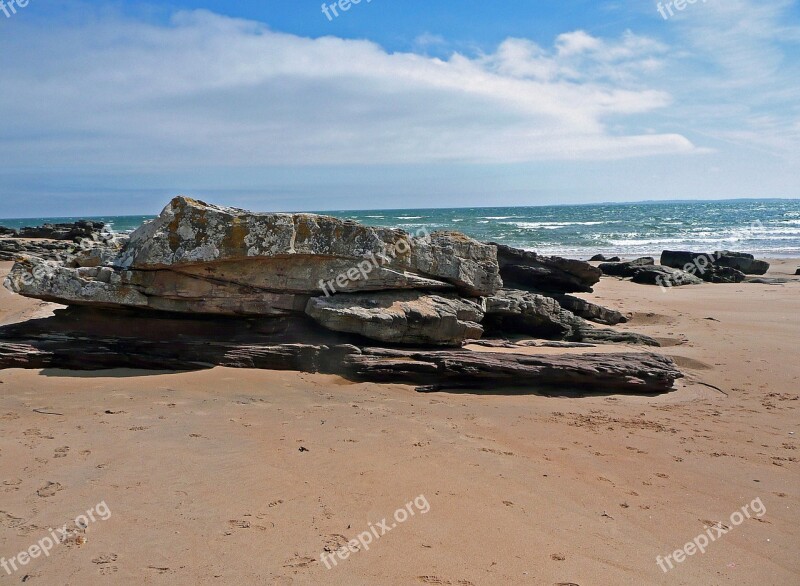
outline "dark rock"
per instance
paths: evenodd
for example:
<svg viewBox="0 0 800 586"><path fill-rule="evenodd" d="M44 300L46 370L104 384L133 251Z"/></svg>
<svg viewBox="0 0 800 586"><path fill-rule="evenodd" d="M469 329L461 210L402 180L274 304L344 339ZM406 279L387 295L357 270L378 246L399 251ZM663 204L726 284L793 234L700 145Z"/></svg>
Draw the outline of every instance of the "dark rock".
<svg viewBox="0 0 800 586"><path fill-rule="evenodd" d="M584 392L609 392L652 393L668 391L682 375L669 358L647 353L617 353L558 356L527 356L515 354L453 350L442 351L381 349L354 345L355 337L317 329L311 321L303 318L229 319L122 311L104 311L77 307L57 311L55 316L0 327L0 368L60 368L78 370L126 368L193 370L219 366L316 372L341 375L354 380L434 385L445 387L465 386L491 390L500 385L531 390L553 388Z"/></svg>
<svg viewBox="0 0 800 586"><path fill-rule="evenodd" d="M598 266L603 275L622 277L632 277L635 272L640 268L646 266L651 266L655 264L655 259L652 257L641 257L631 261L603 263Z"/></svg>
<svg viewBox="0 0 800 586"><path fill-rule="evenodd" d="M770 266L768 262L761 260L756 260L752 254L727 251L718 251L714 253L716 260L715 265L736 269L747 275L763 275L768 271Z"/></svg>
<svg viewBox="0 0 800 586"><path fill-rule="evenodd" d="M620 262L621 258L617 256L609 257L604 256L606 255L601 254L597 254L590 259L590 262Z"/></svg>
<svg viewBox="0 0 800 586"><path fill-rule="evenodd" d="M19 232L15 229L8 228L6 227L0 226L0 236L7 237L17 237Z"/></svg>
<svg viewBox="0 0 800 586"><path fill-rule="evenodd" d="M514 333L555 340L592 343L629 343L659 346L657 341L647 336L626 332L620 332L610 329L596 329L584 320L562 307L556 299L544 295L521 291L503 289L495 296L486 298L486 315L483 322L487 335L504 335Z"/></svg>
<svg viewBox="0 0 800 586"><path fill-rule="evenodd" d="M520 290L504 289L485 300L485 315L483 324L488 334L520 333L540 337L558 339L570 336L575 329L583 325L582 320L566 310L552 297Z"/></svg>
<svg viewBox="0 0 800 586"><path fill-rule="evenodd" d="M800 267L798 267L795 273L795 275L800 275Z"/></svg>
<svg viewBox="0 0 800 586"><path fill-rule="evenodd" d="M592 286L600 280L601 272L587 262L553 256L543 256L531 251L526 251L499 244L492 243L497 249L497 255L501 276L506 286L521 289L533 289L538 291L566 293L571 292L592 292Z"/></svg>
<svg viewBox="0 0 800 586"><path fill-rule="evenodd" d="M633 282L644 284L657 285L665 287L672 287L701 284L703 281L697 277L684 271L660 265L639 267L632 276Z"/></svg>
<svg viewBox="0 0 800 586"><path fill-rule="evenodd" d="M597 323L608 325L615 325L629 321L622 313L604 307L575 296L564 294L550 294L563 308L584 319Z"/></svg>
<svg viewBox="0 0 800 586"><path fill-rule="evenodd" d="M754 259L753 255L749 254L726 251L717 251L713 253L702 253L683 251L672 251L664 250L661 256L662 265L690 272L709 282L720 283L737 283L743 280L745 274L763 275L769 268L769 263Z"/></svg>
<svg viewBox="0 0 800 586"><path fill-rule="evenodd" d="M353 294L344 294L328 297L317 297L309 300L305 312L324 327L331 330L356 334L378 341L394 344L435 345L461 346L466 339L478 339L483 333L483 327L479 324L485 315L479 304L455 297L429 294L417 291L390 291L384 292Z"/></svg>
<svg viewBox="0 0 800 586"><path fill-rule="evenodd" d="M105 225L104 223L85 220L81 220L73 223L47 224L35 227L24 227L18 231L19 238L37 238L55 240L68 240L77 242L84 238L91 238L100 234Z"/></svg>

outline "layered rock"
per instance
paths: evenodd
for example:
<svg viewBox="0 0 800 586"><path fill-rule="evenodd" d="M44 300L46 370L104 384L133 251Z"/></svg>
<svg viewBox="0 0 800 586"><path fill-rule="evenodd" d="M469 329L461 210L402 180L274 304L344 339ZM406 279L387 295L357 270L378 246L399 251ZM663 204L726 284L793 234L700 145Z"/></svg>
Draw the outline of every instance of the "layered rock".
<svg viewBox="0 0 800 586"><path fill-rule="evenodd" d="M0 260L7 261L13 261L25 256L36 256L43 259L51 260L55 260L66 257L73 251L75 247L74 243L67 241L44 240L32 241L13 238L0 238Z"/></svg>
<svg viewBox="0 0 800 586"><path fill-rule="evenodd" d="M543 256L531 251L527 251L500 244L492 243L497 249L497 257L502 278L505 286L521 289L532 289L537 291L563 293L576 292L592 292L592 286L598 282L602 274L599 269L583 261L551 256Z"/></svg>
<svg viewBox="0 0 800 586"><path fill-rule="evenodd" d="M324 327L331 330L356 334L385 343L400 344L460 346L467 339L478 339L484 332L480 323L485 315L479 303L455 297L429 294L417 291L396 291L387 292L352 294L343 294L330 297L319 297L310 299L306 308L306 313Z"/></svg>
<svg viewBox="0 0 800 586"><path fill-rule="evenodd" d="M523 334L545 339L593 343L626 343L659 346L657 341L647 336L630 332L621 332L611 329L598 329L566 309L554 298L536 293L514 290L501 290L494 296L486 298L486 316L483 322L488 335L501 335L512 333Z"/></svg>
<svg viewBox="0 0 800 586"><path fill-rule="evenodd" d="M208 368L217 365L235 368L256 368L337 374L354 380L424 385L420 390L452 388L489 389L494 393L498 387L520 388L529 391L553 389L584 393L600 392L659 393L671 390L675 381L683 376L670 359L650 353L614 353L567 355L527 355L459 350L406 350L358 346L342 334L309 328L305 322L287 318L215 320L201 316L174 317L168 314L130 314L126 312L106 312L77 307L59 311L52 317L0 327L0 368L57 368L81 370L128 368L191 370Z"/></svg>
<svg viewBox="0 0 800 586"><path fill-rule="evenodd" d="M554 294L550 295L561 305L561 307L586 320L605 325L615 325L629 321L621 312L607 308L572 295L564 294Z"/></svg>
<svg viewBox="0 0 800 586"><path fill-rule="evenodd" d="M27 296L62 303L144 308L166 311L228 315L281 315L303 311L310 296L333 292L372 291L414 289L456 291L469 296L492 294L501 284L495 249L457 233L439 232L424 238L413 237L403 231L363 226L355 222L310 214L261 214L210 205L180 196L172 201L157 219L137 229L114 259L84 255L65 266L45 267L33 260L15 265L8 283L11 290ZM80 266L107 264L113 273L102 272L102 282L91 271L79 271Z"/></svg>
<svg viewBox="0 0 800 586"><path fill-rule="evenodd" d="M179 196L166 207L158 218L135 231L115 264L121 268L135 271L189 267L209 278L228 280L233 276L238 284L295 293L316 293L327 280L338 292L371 291L390 289L432 288L455 289L467 295L492 294L500 285L495 249L457 233L437 232L425 238L414 237L401 230L364 226L356 222L312 214L258 213L212 205ZM357 269L364 262L363 272Z"/></svg>

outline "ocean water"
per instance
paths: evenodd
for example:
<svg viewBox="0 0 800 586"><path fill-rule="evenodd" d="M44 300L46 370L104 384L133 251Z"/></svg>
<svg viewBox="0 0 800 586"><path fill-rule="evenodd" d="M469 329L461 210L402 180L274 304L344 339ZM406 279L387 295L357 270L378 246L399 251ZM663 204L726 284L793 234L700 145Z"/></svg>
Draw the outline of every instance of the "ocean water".
<svg viewBox="0 0 800 586"><path fill-rule="evenodd" d="M658 255L663 249L705 251L725 249L747 252L769 257L800 257L800 200L732 200L728 201L575 205L527 207L498 207L398 210L329 211L319 212L372 225L402 228L410 232L424 229L430 232L443 229L456 230L482 241L494 241L541 252L579 258L587 258L597 253L627 255ZM114 230L125 232L136 228L152 216L90 218L108 222ZM23 220L0 220L0 225L16 228L48 222L68 222L77 218L32 218Z"/></svg>

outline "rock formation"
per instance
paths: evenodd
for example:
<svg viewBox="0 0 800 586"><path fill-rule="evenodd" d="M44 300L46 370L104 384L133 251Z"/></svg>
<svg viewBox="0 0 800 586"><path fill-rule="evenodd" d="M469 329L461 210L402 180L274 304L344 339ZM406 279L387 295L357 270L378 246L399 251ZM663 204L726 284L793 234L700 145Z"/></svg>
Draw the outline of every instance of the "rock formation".
<svg viewBox="0 0 800 586"><path fill-rule="evenodd" d="M691 272L705 281L719 283L735 283L742 282L747 274L764 275L769 269L769 263L755 259L751 254L726 251L717 251L713 253L700 253L684 251L674 251L664 250L661 255L661 264L666 266Z"/></svg>
<svg viewBox="0 0 800 586"><path fill-rule="evenodd" d="M592 292L592 286L598 282L602 274L599 269L583 261L551 256L543 256L531 251L525 251L500 244L492 243L497 249L497 257L503 282L507 286L521 289L560 293L581 292Z"/></svg>
<svg viewBox="0 0 800 586"><path fill-rule="evenodd" d="M603 263L598 266L603 275L622 277L632 277L635 272L640 268L646 266L653 266L655 263L655 259L651 257L642 257L629 261Z"/></svg>
<svg viewBox="0 0 800 586"><path fill-rule="evenodd" d="M484 328L479 324L485 316L481 304L452 296L434 295L416 291L387 291L376 293L344 294L327 297L318 297L310 299L306 308L306 313L327 329L358 334L377 341L396 344L460 346L464 340L481 338Z"/></svg>
<svg viewBox="0 0 800 586"><path fill-rule="evenodd" d="M595 328L587 320L609 325L626 321L623 315L566 293L591 291L602 272L586 262L546 256L501 245L483 244L454 231L420 235L312 214L254 213L177 197L155 219L136 230L129 239L82 247L57 263L34 257L18 258L4 285L12 291L26 296L72 306L65 313L39 324L0 328L0 365L80 367L136 366L173 368L216 364L329 372L358 378L444 384L532 384L564 386L591 383L596 388L666 390L679 375L669 360L643 354L606 354L590 357L494 355L435 347L457 347L486 333L499 336L514 333L574 344L616 342L657 346L658 341L635 333ZM525 290L502 289L504 282Z"/></svg>

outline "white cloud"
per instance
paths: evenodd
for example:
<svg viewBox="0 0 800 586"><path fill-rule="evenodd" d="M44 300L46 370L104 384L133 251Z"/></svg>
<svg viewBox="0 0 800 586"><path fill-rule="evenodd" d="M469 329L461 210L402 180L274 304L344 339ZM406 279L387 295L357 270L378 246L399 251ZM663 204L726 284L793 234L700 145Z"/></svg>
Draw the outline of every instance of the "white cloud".
<svg viewBox="0 0 800 586"><path fill-rule="evenodd" d="M34 160L46 164L120 165L128 167L203 164L248 165L433 162L437 161L514 162L547 159L609 159L696 151L689 140L678 134L626 130L625 117L654 112L670 104L670 94L635 84L638 73L659 67L663 45L628 32L616 41L602 40L580 31L560 35L551 50L524 39L508 39L492 54L472 57L456 53L446 60L409 53L388 53L375 43L329 37L314 39L276 32L260 24L199 11L176 13L169 27L105 16L88 20L87 24L17 32L0 40L0 50L27 48L0 71L3 92L0 97L7 137L0 149L6 165Z"/></svg>

